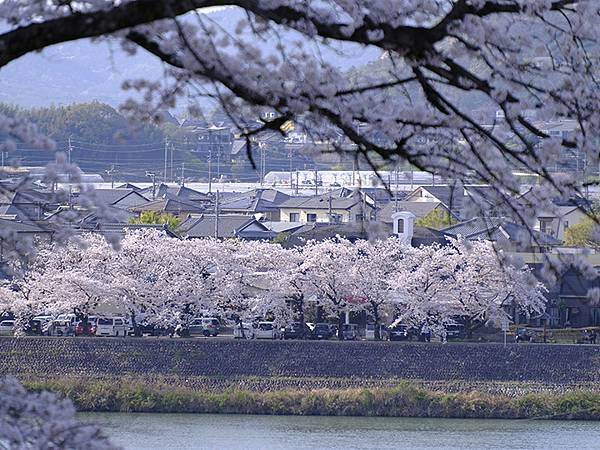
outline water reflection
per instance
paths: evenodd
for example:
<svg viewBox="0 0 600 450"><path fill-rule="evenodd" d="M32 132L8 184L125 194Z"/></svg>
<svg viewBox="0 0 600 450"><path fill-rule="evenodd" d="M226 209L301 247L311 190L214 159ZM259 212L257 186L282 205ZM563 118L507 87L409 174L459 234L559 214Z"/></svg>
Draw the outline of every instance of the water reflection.
<svg viewBox="0 0 600 450"><path fill-rule="evenodd" d="M585 449L598 449L600 445L600 422L557 421L445 419L335 417L261 416L237 415L157 414L122 413L80 414L81 420L93 421L102 425L113 441L128 450L171 449L274 449L281 450L350 449L365 450L389 448L458 450L467 449L541 449L545 450L570 448Z"/></svg>

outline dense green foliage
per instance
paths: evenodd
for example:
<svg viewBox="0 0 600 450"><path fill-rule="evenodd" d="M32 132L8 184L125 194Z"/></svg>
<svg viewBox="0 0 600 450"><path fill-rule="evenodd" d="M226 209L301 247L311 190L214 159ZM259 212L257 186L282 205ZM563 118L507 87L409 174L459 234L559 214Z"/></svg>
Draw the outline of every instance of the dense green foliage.
<svg viewBox="0 0 600 450"><path fill-rule="evenodd" d="M565 231L564 236L565 244L569 246L580 247L600 248L600 238L598 234L598 224L600 224L600 214L596 213L588 217L586 217L578 223L571 226Z"/></svg>
<svg viewBox="0 0 600 450"><path fill-rule="evenodd" d="M391 388L292 390L270 391L247 391L234 389L222 391L199 391L184 387L169 386L129 380L119 381L91 381L63 379L59 380L23 383L28 389L37 390L45 389L59 393L71 399L80 411L165 412L251 414L420 417L459 418L500 418L579 419L600 420L600 393L588 391L573 391L563 394L540 393L523 395L516 397L476 392L447 393L429 390L408 382L402 382Z"/></svg>
<svg viewBox="0 0 600 450"><path fill-rule="evenodd" d="M167 225L171 229L177 228L181 222L180 218L168 213L159 213L155 211L143 211L138 218L133 218L129 220L129 223L134 224L152 224Z"/></svg>
<svg viewBox="0 0 600 450"><path fill-rule="evenodd" d="M103 144L135 144L159 142L164 138L164 132L156 126L149 124L133 123L109 105L98 102L85 103L29 109L22 108L6 104L0 104L0 113L9 116L18 116L23 117L36 124L40 131L49 137L57 141L66 141L69 137L90 143Z"/></svg>
<svg viewBox="0 0 600 450"><path fill-rule="evenodd" d="M436 208L424 216L420 218L415 221L415 226L432 228L438 230L452 225L456 222L451 216L448 212L440 208Z"/></svg>

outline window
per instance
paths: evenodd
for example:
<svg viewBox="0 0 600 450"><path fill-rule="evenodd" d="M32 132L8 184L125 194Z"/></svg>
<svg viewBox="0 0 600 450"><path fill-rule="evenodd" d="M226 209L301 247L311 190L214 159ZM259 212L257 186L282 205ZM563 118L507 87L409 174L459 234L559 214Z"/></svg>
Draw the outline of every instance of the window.
<svg viewBox="0 0 600 450"><path fill-rule="evenodd" d="M600 325L600 308L596 307L593 308L592 307L590 312L591 312L592 323L595 327L596 326Z"/></svg>
<svg viewBox="0 0 600 450"><path fill-rule="evenodd" d="M317 215L313 213L314 214L311 214L307 213L307 222L316 222L317 220Z"/></svg>
<svg viewBox="0 0 600 450"><path fill-rule="evenodd" d="M360 222L364 220L363 218L363 214L356 214L355 219L358 222Z"/></svg>
<svg viewBox="0 0 600 450"><path fill-rule="evenodd" d="M568 221L564 221L564 228L565 230L568 229L569 225L569 222Z"/></svg>
<svg viewBox="0 0 600 450"><path fill-rule="evenodd" d="M290 222L298 222L299 220L299 213L291 213L290 212L289 217Z"/></svg>
<svg viewBox="0 0 600 450"><path fill-rule="evenodd" d="M342 215L340 214L331 214L331 223L338 224L342 223Z"/></svg>
<svg viewBox="0 0 600 450"><path fill-rule="evenodd" d="M397 232L400 233L404 233L404 219L398 219L397 222Z"/></svg>
<svg viewBox="0 0 600 450"><path fill-rule="evenodd" d="M552 219L548 220L549 219L540 219L540 232L548 234L553 235L552 223Z"/></svg>

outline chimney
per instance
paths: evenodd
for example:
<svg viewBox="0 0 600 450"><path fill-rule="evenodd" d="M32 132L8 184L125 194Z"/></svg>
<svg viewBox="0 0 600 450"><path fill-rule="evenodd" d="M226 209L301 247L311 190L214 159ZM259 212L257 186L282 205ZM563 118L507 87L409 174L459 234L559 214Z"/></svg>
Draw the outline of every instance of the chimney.
<svg viewBox="0 0 600 450"><path fill-rule="evenodd" d="M403 244L411 245L413 234L414 228L414 224L416 217L412 212L406 211L401 211L395 213L391 216L393 224L393 233L401 240Z"/></svg>

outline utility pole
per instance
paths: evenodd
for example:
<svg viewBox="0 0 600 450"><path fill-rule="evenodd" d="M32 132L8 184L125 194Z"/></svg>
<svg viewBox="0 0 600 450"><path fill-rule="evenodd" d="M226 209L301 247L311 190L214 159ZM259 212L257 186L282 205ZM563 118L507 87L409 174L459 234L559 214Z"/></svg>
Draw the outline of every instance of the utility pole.
<svg viewBox="0 0 600 450"><path fill-rule="evenodd" d="M398 212L398 205L399 185L399 175L398 168L396 165L395 176L395 183L396 187L395 192L395 212Z"/></svg>
<svg viewBox="0 0 600 450"><path fill-rule="evenodd" d="M296 170L296 177L295 194L298 195L299 193L299 170Z"/></svg>
<svg viewBox="0 0 600 450"><path fill-rule="evenodd" d="M266 151L265 146L261 143L259 143L260 155L261 160L260 163L260 183L261 187L263 186L264 182L265 175L266 157Z"/></svg>
<svg viewBox="0 0 600 450"><path fill-rule="evenodd" d="M166 185L167 181L167 171L168 151L168 141L165 137L164 150L164 164L163 179Z"/></svg>
<svg viewBox="0 0 600 450"><path fill-rule="evenodd" d="M352 187L356 186L355 185L355 161L353 158L352 163Z"/></svg>
<svg viewBox="0 0 600 450"><path fill-rule="evenodd" d="M218 239L219 235L219 190L216 191L215 206L215 226L214 235L215 239Z"/></svg>
<svg viewBox="0 0 600 450"><path fill-rule="evenodd" d="M174 145L172 142L170 145L170 177L169 177L172 183L174 180L174 166L173 161L174 155Z"/></svg>
<svg viewBox="0 0 600 450"><path fill-rule="evenodd" d="M290 189L292 189L293 185L292 165L292 153L291 146L288 152L289 166L289 177Z"/></svg>
<svg viewBox="0 0 600 450"><path fill-rule="evenodd" d="M69 192L69 209L72 209L72 192L71 177L71 173L70 169L68 174ZM72 147L71 137L69 137L68 140L68 162L69 166L71 165L71 161Z"/></svg>
<svg viewBox="0 0 600 450"><path fill-rule="evenodd" d="M156 173L152 172L146 171L145 175L148 177L150 177L152 180L152 199L155 200L156 196Z"/></svg>
<svg viewBox="0 0 600 450"><path fill-rule="evenodd" d="M68 163L70 166L71 162L72 146L71 137L69 137L68 140Z"/></svg>
<svg viewBox="0 0 600 450"><path fill-rule="evenodd" d="M328 215L330 225L333 222L332 217L332 200L331 189L329 189L328 202Z"/></svg>
<svg viewBox="0 0 600 450"><path fill-rule="evenodd" d="M185 185L185 162L182 162L182 166L181 181L181 186L184 187Z"/></svg>
<svg viewBox="0 0 600 450"><path fill-rule="evenodd" d="M220 180L220 175L221 177L220 170L220 165L221 149L220 142L216 142L217 146L217 179ZM220 136L219 139L220 141Z"/></svg>
<svg viewBox="0 0 600 450"><path fill-rule="evenodd" d="M208 185L208 193L211 193L212 181L212 151L209 147L208 166L208 180L209 178Z"/></svg>
<svg viewBox="0 0 600 450"><path fill-rule="evenodd" d="M318 170L315 165L314 174L314 179L315 191L315 195L318 195Z"/></svg>
<svg viewBox="0 0 600 450"><path fill-rule="evenodd" d="M111 179L111 189L114 188L114 176L117 171L115 170L115 166L116 165L112 164L110 169L106 170L107 175L109 175Z"/></svg>

